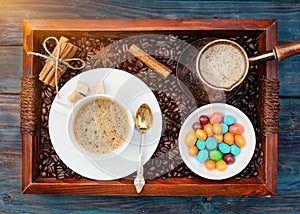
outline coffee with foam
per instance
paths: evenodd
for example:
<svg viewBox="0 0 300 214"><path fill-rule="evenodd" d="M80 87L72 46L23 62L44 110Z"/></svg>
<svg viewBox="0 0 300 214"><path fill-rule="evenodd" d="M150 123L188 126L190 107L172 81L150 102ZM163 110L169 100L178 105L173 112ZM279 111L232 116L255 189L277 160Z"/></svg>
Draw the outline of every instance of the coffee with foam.
<svg viewBox="0 0 300 214"><path fill-rule="evenodd" d="M210 85L219 88L229 89L241 80L247 71L247 62L243 52L239 47L228 42L220 42L207 46L209 47L202 52L198 62L199 64L199 75Z"/></svg>
<svg viewBox="0 0 300 214"><path fill-rule="evenodd" d="M130 128L129 118L127 113L125 109L120 104L116 102L111 99L102 97L98 97L88 101L81 106L76 113L74 118L72 127L76 142L86 151L93 154L102 155L108 154L116 151L120 149L126 141L129 135L131 126Z"/></svg>

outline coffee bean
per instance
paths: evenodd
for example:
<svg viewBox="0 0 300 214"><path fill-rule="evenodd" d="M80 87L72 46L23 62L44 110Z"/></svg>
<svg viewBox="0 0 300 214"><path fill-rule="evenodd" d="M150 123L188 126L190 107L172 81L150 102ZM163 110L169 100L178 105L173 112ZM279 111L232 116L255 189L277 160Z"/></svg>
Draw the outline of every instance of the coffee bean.
<svg viewBox="0 0 300 214"><path fill-rule="evenodd" d="M43 171L41 171L40 174L41 177L47 177L47 173Z"/></svg>
<svg viewBox="0 0 300 214"><path fill-rule="evenodd" d="M143 64L140 60L137 60L135 64L137 68L141 69L141 67L142 69L144 65Z"/></svg>

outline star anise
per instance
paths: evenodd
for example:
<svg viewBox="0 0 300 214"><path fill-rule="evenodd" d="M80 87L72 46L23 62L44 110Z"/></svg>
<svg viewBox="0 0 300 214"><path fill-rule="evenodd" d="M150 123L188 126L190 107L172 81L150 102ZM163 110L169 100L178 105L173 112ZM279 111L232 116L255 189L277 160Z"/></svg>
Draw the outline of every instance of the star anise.
<svg viewBox="0 0 300 214"><path fill-rule="evenodd" d="M112 45L105 46L102 42L100 45L100 50L94 49L95 55L91 57L91 60L95 60L94 64L94 68L95 67L101 63L103 67L107 67L107 65L112 66L113 64L112 60L109 58L116 56L116 53L110 52L111 46Z"/></svg>

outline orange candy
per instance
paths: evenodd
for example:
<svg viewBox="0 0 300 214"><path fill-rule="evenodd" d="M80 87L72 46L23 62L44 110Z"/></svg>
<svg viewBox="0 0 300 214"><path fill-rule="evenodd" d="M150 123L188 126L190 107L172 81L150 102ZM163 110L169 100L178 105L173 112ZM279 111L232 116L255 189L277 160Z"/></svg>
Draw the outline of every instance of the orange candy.
<svg viewBox="0 0 300 214"><path fill-rule="evenodd" d="M212 124L209 123L207 124L203 127L203 129L207 134L208 138L209 137L213 136L214 133L213 132Z"/></svg>
<svg viewBox="0 0 300 214"><path fill-rule="evenodd" d="M224 160L220 160L216 162L216 169L220 171L225 171L227 167L227 165L225 161Z"/></svg>
<svg viewBox="0 0 300 214"><path fill-rule="evenodd" d="M203 141L207 139L207 134L205 130L198 129L195 133L196 133L196 136L198 139Z"/></svg>
<svg viewBox="0 0 300 214"><path fill-rule="evenodd" d="M214 170L216 168L216 164L215 161L214 161L210 159L206 161L204 165L205 165L206 169L210 170Z"/></svg>
<svg viewBox="0 0 300 214"><path fill-rule="evenodd" d="M235 135L235 144L239 147L241 148L245 146L246 143L245 138L241 135Z"/></svg>
<svg viewBox="0 0 300 214"><path fill-rule="evenodd" d="M197 155L199 150L198 150L197 146L191 146L190 148L189 146L189 151L188 151L190 156L196 156Z"/></svg>
<svg viewBox="0 0 300 214"><path fill-rule="evenodd" d="M229 144L227 145L231 145L234 144L234 140L235 140L234 136L235 135L229 132L228 132L224 134L223 139L224 143Z"/></svg>

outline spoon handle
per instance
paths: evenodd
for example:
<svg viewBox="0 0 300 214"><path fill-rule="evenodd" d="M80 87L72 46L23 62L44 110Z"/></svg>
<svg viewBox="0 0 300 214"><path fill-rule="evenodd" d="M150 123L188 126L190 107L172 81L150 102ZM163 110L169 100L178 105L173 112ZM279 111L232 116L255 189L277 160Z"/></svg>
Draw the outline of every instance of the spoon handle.
<svg viewBox="0 0 300 214"><path fill-rule="evenodd" d="M143 154L142 149L144 142L144 136L142 133L141 136L139 150L138 162L137 173L136 177L134 181L134 184L136 188L137 193L140 193L142 191L144 184L145 186L145 181L143 175Z"/></svg>

